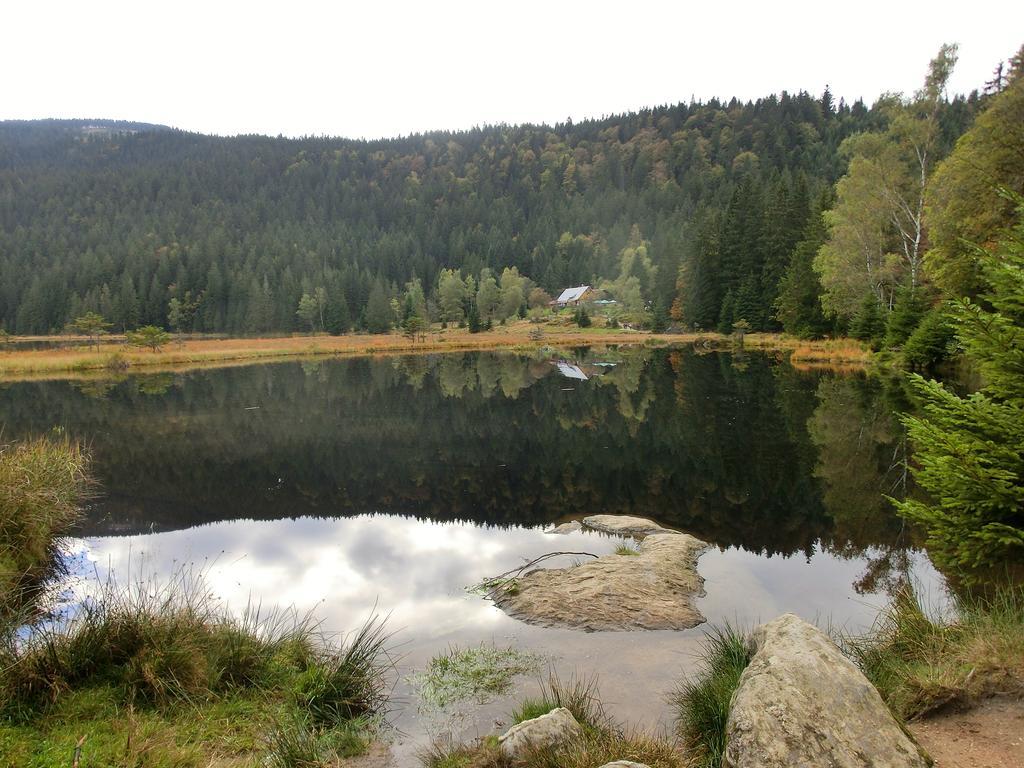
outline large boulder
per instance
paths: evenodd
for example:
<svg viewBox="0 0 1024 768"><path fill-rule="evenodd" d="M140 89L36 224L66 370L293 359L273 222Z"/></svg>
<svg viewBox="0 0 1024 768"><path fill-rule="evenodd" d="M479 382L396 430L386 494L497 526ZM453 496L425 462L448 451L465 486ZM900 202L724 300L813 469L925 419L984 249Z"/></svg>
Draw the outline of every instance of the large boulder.
<svg viewBox="0 0 1024 768"><path fill-rule="evenodd" d="M799 767L862 768L884 766L891 768L924 768L930 763L894 719L875 688L822 631L792 614L786 614L760 627L753 635L756 651L734 694L726 729L726 752L723 765L729 768L795 768Z"/></svg>
<svg viewBox="0 0 1024 768"><path fill-rule="evenodd" d="M592 631L689 629L706 620L695 606L695 598L703 594L703 580L696 568L698 559L708 545L692 536L680 533L647 535L640 543L637 556L612 554L571 567L533 570L510 584L505 584L489 593L495 603L510 615L532 624L554 627L565 627Z"/></svg>
<svg viewBox="0 0 1024 768"><path fill-rule="evenodd" d="M639 538L656 533L674 533L676 532L666 528L649 519L640 517L624 515L611 515L603 514L585 517L582 524L584 528L619 536Z"/></svg>
<svg viewBox="0 0 1024 768"><path fill-rule="evenodd" d="M547 714L517 724L499 737L500 750L510 758L515 759L532 751L553 749L582 734L582 728L570 711L563 707L557 707Z"/></svg>

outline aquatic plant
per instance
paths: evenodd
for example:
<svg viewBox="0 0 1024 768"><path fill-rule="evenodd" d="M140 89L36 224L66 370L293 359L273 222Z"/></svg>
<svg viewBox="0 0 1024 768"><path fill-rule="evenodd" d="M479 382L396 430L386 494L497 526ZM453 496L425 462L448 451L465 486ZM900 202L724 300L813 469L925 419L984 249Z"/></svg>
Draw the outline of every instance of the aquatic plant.
<svg viewBox="0 0 1024 768"><path fill-rule="evenodd" d="M455 702L472 700L483 703L509 691L515 676L535 671L544 660L540 655L509 647L501 648L486 644L465 648L451 648L445 653L433 657L424 671L410 676L407 680L416 688L421 701L429 707L444 708Z"/></svg>

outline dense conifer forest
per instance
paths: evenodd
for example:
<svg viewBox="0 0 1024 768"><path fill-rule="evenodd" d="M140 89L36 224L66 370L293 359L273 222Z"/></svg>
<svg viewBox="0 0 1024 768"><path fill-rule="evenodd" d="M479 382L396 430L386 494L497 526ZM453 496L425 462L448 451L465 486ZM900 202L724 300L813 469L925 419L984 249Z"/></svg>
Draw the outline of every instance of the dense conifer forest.
<svg viewBox="0 0 1024 768"><path fill-rule="evenodd" d="M956 60L956 46L944 46L931 63L922 89L911 96L886 95L870 106L805 93L773 95L751 103L717 101L684 103L578 123L485 127L376 141L253 136L215 137L148 124L95 120L0 122L0 326L12 333L55 333L86 313L98 313L120 331L148 324L195 332L384 331L414 315L426 322L488 323L545 306L555 292L577 283L602 287L632 323L728 331L741 319L754 330L786 330L806 337L842 333L901 345L936 299L921 264L929 241L923 223L924 189L922 183L992 102L1020 102L1019 61L983 89L966 96L947 96L945 83Z"/></svg>

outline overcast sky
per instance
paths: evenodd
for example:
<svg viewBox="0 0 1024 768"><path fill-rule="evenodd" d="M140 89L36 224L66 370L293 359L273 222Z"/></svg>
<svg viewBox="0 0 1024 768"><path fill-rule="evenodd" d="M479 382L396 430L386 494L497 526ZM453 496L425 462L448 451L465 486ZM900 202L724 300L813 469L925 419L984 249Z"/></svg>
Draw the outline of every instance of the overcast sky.
<svg viewBox="0 0 1024 768"><path fill-rule="evenodd" d="M961 56L950 90L963 93L982 85L1000 59L1008 59L1024 41L1024 2L903 1L805 2L674 2L461 1L259 2L100 0L66 2L9 0L0 13L0 118L101 117L161 123L199 132L379 137L492 123L551 122L597 116L660 104L714 97L750 99L784 90L820 93L828 83L837 99L872 101L885 90L912 91L921 84L929 60L942 42L958 42Z"/></svg>

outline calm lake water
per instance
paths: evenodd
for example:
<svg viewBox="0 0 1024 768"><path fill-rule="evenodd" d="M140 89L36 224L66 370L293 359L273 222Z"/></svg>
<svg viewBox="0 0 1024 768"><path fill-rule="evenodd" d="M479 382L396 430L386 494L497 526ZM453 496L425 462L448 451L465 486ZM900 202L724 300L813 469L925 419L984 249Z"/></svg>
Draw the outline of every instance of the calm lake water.
<svg viewBox="0 0 1024 768"><path fill-rule="evenodd" d="M587 633L534 627L511 618L464 588L554 549L610 553L618 540L587 532L555 537L543 531L553 523L596 513L636 514L691 533L715 545L698 563L707 591L697 604L710 623L750 626L789 610L817 623L858 631L869 627L896 580L909 572L928 594L940 594L943 581L917 547L919 538L895 516L881 494L902 494L904 437L894 414L907 405L898 381L796 369L763 355L620 348L608 351L577 350L560 358L491 354L441 355L292 362L172 374L132 376L119 380L0 384L0 422L5 440L59 428L91 445L101 492L72 544L81 591L99 578L164 577L186 566L202 571L212 591L237 611L251 601L312 611L329 630L353 629L375 611L387 615L400 658L394 722L403 733L395 750L404 763L429 733L450 729L462 736L488 732L510 710L511 699L442 715L421 712L406 677L450 645L494 644L542 651L555 672L596 675L610 712L623 720L653 727L668 724L664 697L694 664L703 629L680 632ZM523 678L511 698L517 700L537 684Z"/></svg>

